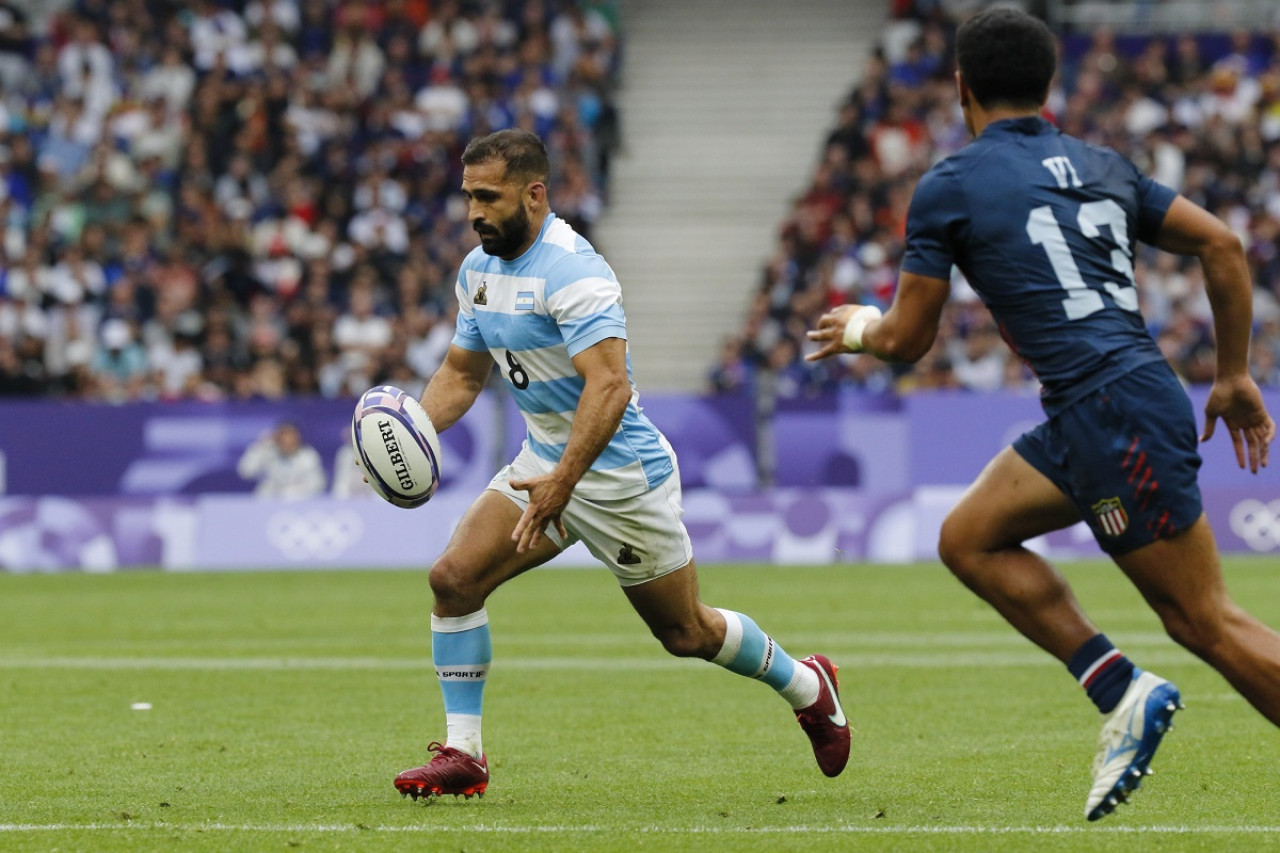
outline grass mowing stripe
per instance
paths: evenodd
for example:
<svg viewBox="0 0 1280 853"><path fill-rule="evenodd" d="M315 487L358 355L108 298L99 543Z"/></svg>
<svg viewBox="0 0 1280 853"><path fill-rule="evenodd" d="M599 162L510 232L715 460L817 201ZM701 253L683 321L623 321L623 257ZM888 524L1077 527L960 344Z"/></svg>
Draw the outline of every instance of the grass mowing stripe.
<svg viewBox="0 0 1280 853"><path fill-rule="evenodd" d="M1063 825L1051 826L819 826L730 827L698 826L693 827L596 825L568 826L547 825L525 826L495 825L449 826L398 826L271 824L189 824L155 823L151 824L0 824L0 832L82 831L125 832L138 830L204 832L304 833L332 834L336 833L453 834L480 833L507 834L586 834L632 832L660 835L749 835L800 834L840 835L849 834L886 835L1036 835L1105 834L1120 835L1152 833L1174 835L1212 835L1228 833L1263 834L1280 834L1280 826L1128 826L1124 825L1080 826Z"/></svg>
<svg viewBox="0 0 1280 853"><path fill-rule="evenodd" d="M192 671L403 670L426 671L432 669L432 662L424 655L421 659L364 657L282 658L234 657L50 657L0 658L0 669L52 669ZM1058 666L1055 661L1035 649L1024 652L901 654L842 654L828 647L827 651L840 665L858 668L965 668ZM675 666L698 667L706 665L701 661L663 657L593 657L563 656L521 657L506 655L497 662L500 669L518 671L594 670L661 671ZM1147 666L1187 662L1186 653L1172 649L1149 652L1142 657Z"/></svg>
<svg viewBox="0 0 1280 853"><path fill-rule="evenodd" d="M854 649L883 648L894 649L981 648L1026 650L1029 643L1011 628L992 632L885 632L788 630L785 638L789 645ZM534 634L517 630L503 622L492 626L504 645L523 649L540 646L559 648L570 646L635 648L650 643L643 629L619 632L539 633ZM266 650L276 647L275 657L293 657L286 649L309 645L309 639L228 638L219 640L219 646L230 651L239 648L253 649L261 656ZM150 638L144 641L111 640L111 649L120 654L134 648L150 650L189 647L191 641ZM1166 634L1159 632L1130 632L1122 634L1125 648L1168 647L1172 642ZM429 634L420 634L423 646L429 641Z"/></svg>

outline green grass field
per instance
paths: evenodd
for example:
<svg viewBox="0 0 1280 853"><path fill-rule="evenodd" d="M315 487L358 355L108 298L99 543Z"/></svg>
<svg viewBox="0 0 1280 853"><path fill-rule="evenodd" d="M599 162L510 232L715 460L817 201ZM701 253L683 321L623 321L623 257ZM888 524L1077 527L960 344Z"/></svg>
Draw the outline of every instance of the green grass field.
<svg viewBox="0 0 1280 853"><path fill-rule="evenodd" d="M1081 564L1066 569L1087 610L1135 661L1179 682L1188 705L1155 761L1156 772L1129 806L1096 825L1083 820L1083 805L1100 717L1062 667L1026 643L937 566L808 568L716 567L701 570L704 600L748 612L796 656L823 650L841 665L842 691L855 731L853 760L840 779L822 777L786 705L766 688L705 664L668 658L633 614L606 571L543 570L512 582L489 602L496 657L486 698L486 742L494 777L484 799L445 798L429 805L400 798L390 784L395 772L425 760L425 745L443 734L443 714L429 660L429 592L423 572L395 572L0 576L0 850L117 850L786 851L1263 850L1280 846L1280 737L1214 673L1171 643L1134 591L1109 564ZM1236 560L1227 572L1234 595L1270 624L1280 624L1280 568L1274 561Z"/></svg>

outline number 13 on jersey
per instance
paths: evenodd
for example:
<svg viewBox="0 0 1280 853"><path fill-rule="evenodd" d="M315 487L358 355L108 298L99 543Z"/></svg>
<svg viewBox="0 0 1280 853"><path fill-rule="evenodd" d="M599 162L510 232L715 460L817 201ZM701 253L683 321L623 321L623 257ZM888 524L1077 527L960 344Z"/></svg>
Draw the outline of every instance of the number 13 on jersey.
<svg viewBox="0 0 1280 853"><path fill-rule="evenodd" d="M1062 304L1069 320L1077 320L1102 310L1105 306L1102 293L1090 286L1083 277L1051 206L1045 205L1032 210L1027 220L1026 231L1032 243L1043 247L1059 284L1068 292ZM1109 227L1112 239L1118 246L1110 252L1110 267L1120 281L1102 281L1102 286L1119 308L1136 312L1140 307L1133 273L1132 254L1127 231L1127 220L1123 209L1112 199L1081 203L1076 220L1080 233L1092 240L1103 239L1102 227Z"/></svg>

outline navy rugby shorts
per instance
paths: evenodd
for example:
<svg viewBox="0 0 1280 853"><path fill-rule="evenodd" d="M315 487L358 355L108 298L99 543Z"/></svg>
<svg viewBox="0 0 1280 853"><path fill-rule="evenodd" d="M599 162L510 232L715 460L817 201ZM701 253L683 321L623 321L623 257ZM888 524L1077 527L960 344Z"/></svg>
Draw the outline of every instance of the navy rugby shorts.
<svg viewBox="0 0 1280 853"><path fill-rule="evenodd" d="M1195 417L1189 400L1172 370L1163 362L1145 365L1093 391L1013 442L1015 451L1050 480L1074 502L1103 550L1116 557L1186 529L1200 517L1203 508L1196 476L1201 463Z"/></svg>

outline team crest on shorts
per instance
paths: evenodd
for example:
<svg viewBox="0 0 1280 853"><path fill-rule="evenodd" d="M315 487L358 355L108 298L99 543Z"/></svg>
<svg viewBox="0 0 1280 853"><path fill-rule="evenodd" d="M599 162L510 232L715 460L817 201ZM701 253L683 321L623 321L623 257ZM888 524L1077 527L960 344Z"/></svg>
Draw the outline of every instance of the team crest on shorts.
<svg viewBox="0 0 1280 853"><path fill-rule="evenodd" d="M617 562L621 565L633 565L640 564L642 561L640 557L634 553L633 546L628 543L624 543L618 555Z"/></svg>
<svg viewBox="0 0 1280 853"><path fill-rule="evenodd" d="M480 286L474 295L473 304L480 305L487 305L487 297L486 293L487 285L483 280Z"/></svg>
<svg viewBox="0 0 1280 853"><path fill-rule="evenodd" d="M1118 497L1114 497L1094 503L1091 508L1098 520L1099 524L1104 532L1111 537L1119 537L1127 530L1129 523L1129 518Z"/></svg>

